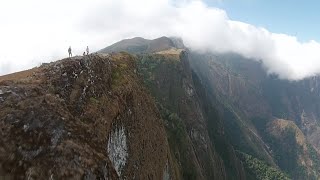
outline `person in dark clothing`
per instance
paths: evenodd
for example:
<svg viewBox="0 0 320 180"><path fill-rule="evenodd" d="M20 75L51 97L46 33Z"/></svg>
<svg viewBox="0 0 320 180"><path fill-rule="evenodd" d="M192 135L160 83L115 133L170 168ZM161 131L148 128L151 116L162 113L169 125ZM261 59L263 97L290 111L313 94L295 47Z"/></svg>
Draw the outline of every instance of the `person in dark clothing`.
<svg viewBox="0 0 320 180"><path fill-rule="evenodd" d="M69 46L68 53L69 53L69 57L72 57L72 51L71 46Z"/></svg>

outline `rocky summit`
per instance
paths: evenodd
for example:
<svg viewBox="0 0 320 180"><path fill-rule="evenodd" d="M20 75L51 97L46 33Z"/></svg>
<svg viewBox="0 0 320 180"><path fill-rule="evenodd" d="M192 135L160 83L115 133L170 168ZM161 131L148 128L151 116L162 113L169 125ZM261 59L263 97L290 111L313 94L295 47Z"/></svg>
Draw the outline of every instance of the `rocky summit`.
<svg viewBox="0 0 320 180"><path fill-rule="evenodd" d="M187 49L179 38L162 37L154 40L148 40L141 38L126 39L87 56L78 56L44 64L32 69L0 77L0 179L161 179L165 180L194 179L200 180L211 179L320 179L320 170L319 141L320 137L319 112L320 90L318 77L293 82L279 79L275 76L266 74L261 63L236 54L200 53Z"/></svg>

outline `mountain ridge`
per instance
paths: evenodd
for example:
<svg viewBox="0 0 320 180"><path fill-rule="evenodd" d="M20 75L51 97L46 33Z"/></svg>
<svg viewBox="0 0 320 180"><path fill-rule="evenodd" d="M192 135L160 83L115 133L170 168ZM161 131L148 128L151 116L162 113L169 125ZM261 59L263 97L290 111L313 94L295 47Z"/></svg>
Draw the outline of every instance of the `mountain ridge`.
<svg viewBox="0 0 320 180"><path fill-rule="evenodd" d="M178 38L169 38L164 36L162 37L151 40L146 39L139 37L137 37L129 39L125 39L116 43L113 44L105 48L98 51L100 53L106 53L119 52L123 51L131 53L154 53L156 52L168 50L172 48L180 49L184 48L184 46L182 40Z"/></svg>
<svg viewBox="0 0 320 180"><path fill-rule="evenodd" d="M43 65L35 69L0 77L0 133L4 137L0 141L0 175L9 175L15 178L31 177L38 178L46 178L50 176L58 178L98 178L121 179L125 178L160 179L298 179L304 178L313 179L319 178L320 163L318 136L320 129L318 117L320 87L316 77L297 82L291 82L278 79L265 73L261 63L235 54L223 54L201 53L193 51L184 46L181 39L162 37L152 40L137 38L123 40L88 56L68 58ZM41 172L39 167L48 167L49 171ZM49 154L60 155L60 160ZM10 173L9 167L14 169L14 174ZM292 151L287 147L294 147Z"/></svg>
<svg viewBox="0 0 320 180"><path fill-rule="evenodd" d="M269 134L265 133L267 127L263 123L271 121L275 118L290 119L305 134L307 140L312 146L308 146L308 151L317 151L318 141L318 131L317 112L319 99L317 84L317 77L309 78L299 81L292 81L282 80L273 75L268 75L265 71L261 62L248 59L236 54L223 54L199 53L186 48L185 50L190 56L189 62L192 70L200 79L210 95L212 100L216 102L215 107L223 106L219 113L223 118L224 127L229 131L229 140L236 149L254 156L267 162L271 165L277 168L280 161L275 159L274 149L270 149L272 143L268 141ZM289 174L294 178L308 176L309 178L318 177L317 173L313 175L314 168L318 165L310 167L305 166L303 170L299 174L295 174L295 170L289 170ZM317 162L319 158L319 154L313 157L313 162ZM237 129L240 129L239 135L234 132ZM297 167L300 167L299 162L295 162ZM234 114L229 121L230 114ZM241 139L235 138L240 135ZM287 168L283 166L279 168ZM299 105L295 107L294 104ZM280 154L285 152L279 152Z"/></svg>

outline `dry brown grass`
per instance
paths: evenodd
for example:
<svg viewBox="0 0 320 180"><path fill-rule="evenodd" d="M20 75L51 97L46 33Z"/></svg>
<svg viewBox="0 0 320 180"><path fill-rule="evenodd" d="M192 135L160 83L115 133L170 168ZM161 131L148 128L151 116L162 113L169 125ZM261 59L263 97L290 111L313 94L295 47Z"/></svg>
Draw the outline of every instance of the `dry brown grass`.
<svg viewBox="0 0 320 180"><path fill-rule="evenodd" d="M36 72L40 69L38 68L34 68L27 70L14 73L5 75L4 76L0 76L0 82L5 81L14 81L24 79L30 77Z"/></svg>
<svg viewBox="0 0 320 180"><path fill-rule="evenodd" d="M292 121L281 119L277 119L273 121L272 124L273 133L276 134L283 132L286 128L288 128L293 129L295 132L295 137L297 142L300 146L304 146L306 142L305 136L304 135L302 131L298 128L296 124ZM280 134L279 135L280 137Z"/></svg>
<svg viewBox="0 0 320 180"><path fill-rule="evenodd" d="M179 49L171 48L171 49L158 52L154 53L157 54L159 54L167 56L177 58L175 59L179 59L180 54L183 50L184 49Z"/></svg>

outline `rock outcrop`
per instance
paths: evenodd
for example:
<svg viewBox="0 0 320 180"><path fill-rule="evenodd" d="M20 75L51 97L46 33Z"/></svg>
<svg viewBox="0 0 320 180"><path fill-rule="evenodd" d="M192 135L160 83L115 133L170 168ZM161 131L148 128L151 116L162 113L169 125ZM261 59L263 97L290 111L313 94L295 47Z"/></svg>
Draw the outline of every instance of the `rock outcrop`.
<svg viewBox="0 0 320 180"><path fill-rule="evenodd" d="M153 99L146 90L136 73L135 61L132 56L125 54L117 54L110 56L99 54L89 55L89 56L66 59L41 66L23 77L2 79L0 83L0 132L1 136L0 143L0 176L16 179L71 179L162 179L169 174L164 174L170 154L164 126L159 112Z"/></svg>

